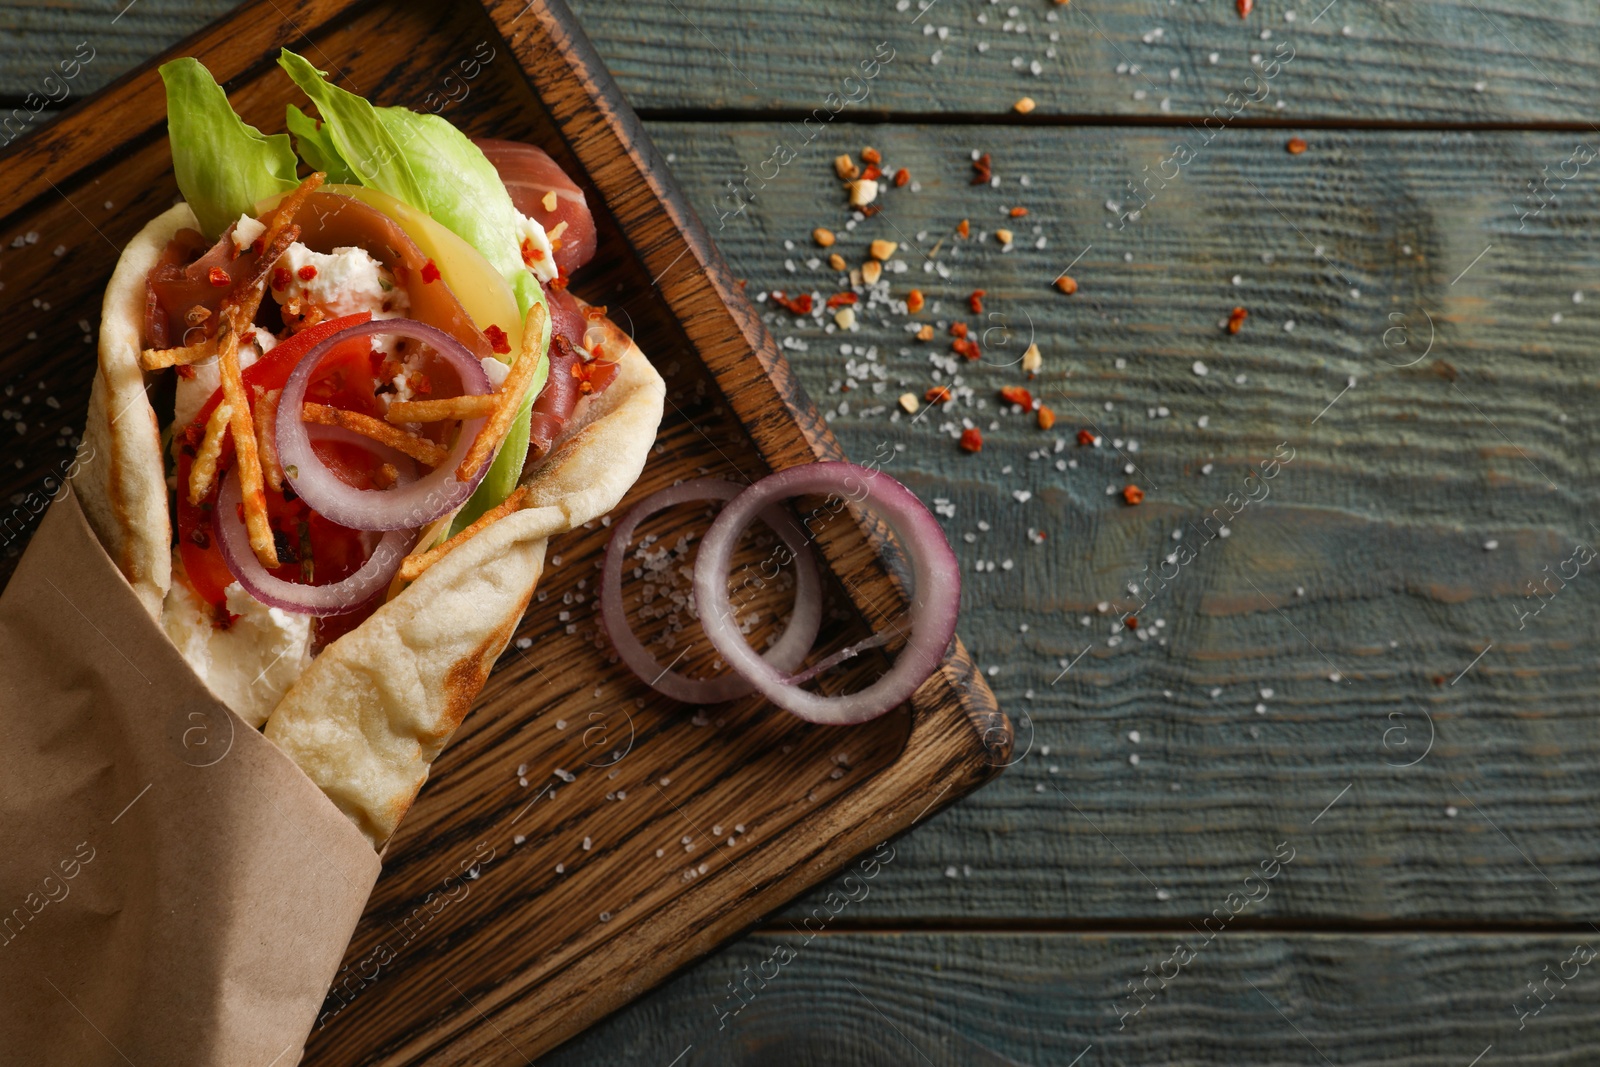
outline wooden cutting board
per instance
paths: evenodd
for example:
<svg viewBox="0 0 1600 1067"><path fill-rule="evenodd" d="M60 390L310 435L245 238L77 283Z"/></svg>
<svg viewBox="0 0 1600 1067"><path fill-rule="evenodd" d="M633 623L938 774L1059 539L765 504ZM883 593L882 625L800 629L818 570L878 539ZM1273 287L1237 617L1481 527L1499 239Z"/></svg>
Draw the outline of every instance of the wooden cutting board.
<svg viewBox="0 0 1600 1067"><path fill-rule="evenodd" d="M385 855L385 868L306 1053L305 1064L526 1063L756 923L863 852L979 786L1007 763L1012 729L960 643L909 705L860 728L812 727L754 698L705 709L657 697L615 661L598 623L596 588L608 531L599 523L551 544L548 571L518 634ZM573 287L629 329L669 383L659 443L629 501L677 481L709 474L749 482L772 470L843 455L562 0L378 4L263 0L208 28L0 154L0 408L9 409L0 457L2 580L67 465L87 406L101 293L122 244L175 197L157 63L194 54L220 78L246 122L280 131L286 102L302 102L273 60L288 45L376 102L439 112L471 133L543 144L586 189L600 228L600 252ZM869 516L849 512L813 524L831 609L817 648L827 652L895 622L905 609L904 558ZM669 604L711 512L692 506L670 510L643 528L668 566L624 588L632 603ZM688 672L716 666L696 626L633 615ZM862 687L887 660L866 654L822 684L829 692ZM782 579L757 600L759 641L785 609ZM894 472L889 441L872 458Z"/></svg>

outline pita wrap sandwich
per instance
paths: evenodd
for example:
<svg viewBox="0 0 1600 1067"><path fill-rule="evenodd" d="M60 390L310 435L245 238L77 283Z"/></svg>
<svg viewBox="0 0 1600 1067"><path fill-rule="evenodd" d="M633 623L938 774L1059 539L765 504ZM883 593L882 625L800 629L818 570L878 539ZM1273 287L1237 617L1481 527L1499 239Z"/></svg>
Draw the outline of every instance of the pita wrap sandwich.
<svg viewBox="0 0 1600 1067"><path fill-rule="evenodd" d="M124 250L107 290L86 437L105 462L84 466L73 484L100 542L198 676L221 701L280 746L378 848L391 836L515 630L540 577L548 540L612 510L639 475L661 419L664 383L623 330L566 292L566 279L595 253L595 226L579 188L537 147L468 138L438 116L375 106L332 85L305 59L284 51L279 63L315 106L318 118L288 106L285 133L267 136L240 121L212 76L192 58L163 66L175 173L184 201L149 222Z"/></svg>

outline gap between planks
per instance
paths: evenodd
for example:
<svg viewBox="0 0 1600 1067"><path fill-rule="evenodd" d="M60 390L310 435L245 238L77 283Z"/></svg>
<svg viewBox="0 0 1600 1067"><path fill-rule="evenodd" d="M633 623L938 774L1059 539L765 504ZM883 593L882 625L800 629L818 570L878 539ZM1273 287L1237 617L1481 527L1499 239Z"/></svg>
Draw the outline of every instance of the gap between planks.
<svg viewBox="0 0 1600 1067"><path fill-rule="evenodd" d="M1207 914L1167 919L1133 918L1052 919L1000 918L991 919L857 920L835 919L816 932L820 936L918 935L931 934L996 934L1127 935L1195 932ZM1410 937L1434 935L1495 937L1572 934L1594 936L1597 926L1583 921L1475 922L1452 919L1431 920L1425 919L1383 920L1264 918L1234 916L1225 933L1267 936L1352 935L1383 937ZM793 919L770 919L749 930L752 935L792 933L806 913L798 911Z"/></svg>
<svg viewBox="0 0 1600 1067"><path fill-rule="evenodd" d="M896 111L853 110L834 115L830 121L834 125L887 125L1025 127L1115 127L1195 129L1210 116L1205 114L1140 116L1083 113L1067 113L1022 115L1015 112L943 112L932 114ZM1264 116L1231 118L1225 128L1255 129L1429 132L1536 132L1597 133L1595 124L1578 121L1515 121L1349 120L1327 117L1300 119ZM801 122L813 112L790 108L638 108L635 113L645 122L718 123ZM51 120L72 109L40 111L28 134L47 126ZM0 96L0 113L25 106L24 99Z"/></svg>
<svg viewBox="0 0 1600 1067"><path fill-rule="evenodd" d="M857 109L832 115L830 125L888 125L1024 127L1122 127L1196 129L1210 114L1138 116L1081 113L1033 114L1023 115L1010 110L999 112L954 112L924 113ZM1250 118L1234 117L1222 128L1303 130L1314 129L1420 132L1597 132L1596 124L1579 121L1516 121L1350 120L1326 117L1301 119L1266 116ZM814 113L810 110L787 108L637 108L636 115L645 122L749 123L766 122L800 122Z"/></svg>

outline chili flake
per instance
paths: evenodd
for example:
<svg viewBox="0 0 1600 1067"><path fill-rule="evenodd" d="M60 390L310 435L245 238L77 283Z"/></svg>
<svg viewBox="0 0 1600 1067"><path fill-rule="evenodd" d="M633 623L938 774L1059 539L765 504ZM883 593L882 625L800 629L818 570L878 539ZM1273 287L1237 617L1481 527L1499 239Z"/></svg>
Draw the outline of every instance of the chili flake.
<svg viewBox="0 0 1600 1067"><path fill-rule="evenodd" d="M1236 0L1236 8L1238 15L1241 19L1248 17L1253 8L1253 0Z"/></svg>
<svg viewBox="0 0 1600 1067"><path fill-rule="evenodd" d="M1054 412L1047 406L1041 404L1038 409L1037 414L1037 425L1042 430L1050 430L1054 425L1056 420Z"/></svg>
<svg viewBox="0 0 1600 1067"><path fill-rule="evenodd" d="M504 330L497 325L491 324L484 329L483 333L490 343L492 350L498 354L505 354L511 351L509 340Z"/></svg>
<svg viewBox="0 0 1600 1067"><path fill-rule="evenodd" d="M1005 386L998 391L1001 399L1007 403L1017 405L1026 410L1031 410L1033 406L1033 397L1027 389L1019 386Z"/></svg>
<svg viewBox="0 0 1600 1067"><path fill-rule="evenodd" d="M524 238L520 245L522 258L526 267L532 268L534 264L543 260L545 255L543 250L534 246L531 238ZM426 273L426 264L424 269Z"/></svg>
<svg viewBox="0 0 1600 1067"><path fill-rule="evenodd" d="M813 308L813 299L809 293L803 293L791 299L786 299L784 291L773 291L771 295L775 302L798 317L809 314Z"/></svg>
<svg viewBox="0 0 1600 1067"><path fill-rule="evenodd" d="M1298 155L1304 153L1307 149L1308 145L1304 139L1297 136L1290 139L1286 145L1286 151L1292 155Z"/></svg>
<svg viewBox="0 0 1600 1067"><path fill-rule="evenodd" d="M966 238L970 236L970 223L968 219L961 220L956 229L957 234L962 238Z"/></svg>
<svg viewBox="0 0 1600 1067"><path fill-rule="evenodd" d="M932 324L925 324L917 331L916 338L920 341L930 341L934 338L935 332Z"/></svg>
<svg viewBox="0 0 1600 1067"><path fill-rule="evenodd" d="M314 279L317 275L317 268L311 264L307 264L299 267L295 274L300 280L308 282Z"/></svg>
<svg viewBox="0 0 1600 1067"><path fill-rule="evenodd" d="M968 335L968 327L964 322L956 321L950 324L948 331L951 336L958 338L966 338Z"/></svg>
<svg viewBox="0 0 1600 1067"><path fill-rule="evenodd" d="M1128 484L1122 492L1123 497L1127 505L1131 506L1135 506L1141 503L1145 497L1145 493L1139 486Z"/></svg>
<svg viewBox="0 0 1600 1067"><path fill-rule="evenodd" d="M989 153L983 153L977 159L973 160L972 165L974 172L974 176L970 182L974 185L989 184L992 178L992 161Z"/></svg>
<svg viewBox="0 0 1600 1067"><path fill-rule="evenodd" d="M1125 626L1131 630L1137 630L1139 626L1139 621L1136 615L1129 615L1124 621Z"/></svg>
<svg viewBox="0 0 1600 1067"><path fill-rule="evenodd" d="M1247 309L1240 307L1235 307L1230 314L1227 321L1227 331L1231 334L1238 334L1240 331L1248 315Z"/></svg>
<svg viewBox="0 0 1600 1067"><path fill-rule="evenodd" d="M980 289L976 289L970 294L968 302L972 313L976 315L981 315L984 310L982 299L986 294L986 290Z"/></svg>
<svg viewBox="0 0 1600 1067"><path fill-rule="evenodd" d="M232 278L224 268L217 266L209 269L207 277L210 285L220 288L231 286L232 282Z"/></svg>
<svg viewBox="0 0 1600 1067"><path fill-rule="evenodd" d="M430 284L440 279L441 273L439 269L430 257L424 264L421 269L421 276L425 284Z"/></svg>
<svg viewBox="0 0 1600 1067"><path fill-rule="evenodd" d="M1015 206L1010 209L1009 216L1013 218L1018 218L1027 216L1029 212L1027 208L1023 206Z"/></svg>
<svg viewBox="0 0 1600 1067"><path fill-rule="evenodd" d="M897 187L904 187L910 180L909 171L905 168L900 168L895 173L893 177L893 184Z"/></svg>
<svg viewBox="0 0 1600 1067"><path fill-rule="evenodd" d="M970 453L976 453L981 451L983 446L983 439L980 431L976 427L965 429L960 436L959 445L961 449Z"/></svg>
<svg viewBox="0 0 1600 1067"><path fill-rule="evenodd" d="M863 148L861 155L863 162L872 165L881 164L882 160L881 152L872 147L868 146Z"/></svg>
<svg viewBox="0 0 1600 1067"><path fill-rule="evenodd" d="M950 388L940 385L928 388L924 395L924 400L929 403L949 403L953 398Z"/></svg>
<svg viewBox="0 0 1600 1067"><path fill-rule="evenodd" d="M1059 291L1067 295L1071 295L1077 292L1078 288L1078 283L1069 275L1063 274L1056 279L1054 284Z"/></svg>
<svg viewBox="0 0 1600 1067"><path fill-rule="evenodd" d="M592 379L599 360L585 362L580 360L574 363L571 368L572 376L577 379L579 392L585 395L593 394L595 388Z"/></svg>
<svg viewBox="0 0 1600 1067"><path fill-rule="evenodd" d="M981 351L977 343L969 339L958 339L952 342L952 349L965 357L968 361L977 361L981 356Z"/></svg>
<svg viewBox="0 0 1600 1067"><path fill-rule="evenodd" d="M829 297L826 302L826 307L832 309L846 305L854 305L858 303L859 299L858 295L852 292L839 292Z"/></svg>
<svg viewBox="0 0 1600 1067"><path fill-rule="evenodd" d="M911 289L907 296L907 312L914 315L924 309L925 304L925 300L924 296L919 289Z"/></svg>
<svg viewBox="0 0 1600 1067"><path fill-rule="evenodd" d="M876 164L869 164L863 171L861 177L866 180L871 180L875 181L883 176L880 167Z"/></svg>
<svg viewBox="0 0 1600 1067"><path fill-rule="evenodd" d="M1090 429L1080 429L1075 437L1079 446L1092 446L1097 445L1097 437Z"/></svg>

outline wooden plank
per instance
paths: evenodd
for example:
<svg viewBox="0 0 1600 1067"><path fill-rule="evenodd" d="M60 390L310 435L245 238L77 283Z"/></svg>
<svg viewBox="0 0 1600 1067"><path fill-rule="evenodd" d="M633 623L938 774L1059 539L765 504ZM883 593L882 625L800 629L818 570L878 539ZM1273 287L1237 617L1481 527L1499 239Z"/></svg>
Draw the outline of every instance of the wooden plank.
<svg viewBox="0 0 1600 1067"><path fill-rule="evenodd" d="M534 1055L750 926L881 838L899 832L992 776L1008 748L1009 727L961 646L900 710L849 732L850 759L839 758L840 731L814 727L748 699L717 709L715 724L661 698L620 668L598 632L594 579L608 532L596 523L551 545L545 577L512 651L494 674L385 855L386 866L329 1001L304 1063L484 1062L508 1029ZM496 6L497 27L479 6L309 4L293 22L268 0L188 46L231 82L232 100L247 121L274 128L294 92L260 50L301 25L315 33L306 50L381 103L422 104L449 73L472 83L448 115L469 131L543 143L589 190L603 252L574 281L578 293L607 304L667 377L670 405L651 461L629 499L700 474L758 477L768 469L840 455L838 445L806 398L560 2ZM5 157L0 206L10 293L0 309L0 331L17 341L0 354L0 381L10 386L5 476L38 498L70 451L94 371L92 317L119 246L174 196L158 78L148 66L90 106L73 112ZM830 587L823 648L866 637L865 610L904 611L904 588L880 531L855 520L812 524ZM652 531L671 543L705 525L681 511ZM886 664L876 652L844 671L838 685L864 684ZM6 535L11 550L26 545L28 505L19 505ZM443 879L456 879L462 901L440 915ZM703 647L685 655L679 669L707 668L715 654ZM783 607L775 601L760 608L771 623Z"/></svg>
<svg viewBox="0 0 1600 1067"><path fill-rule="evenodd" d="M1032 720L1033 752L992 787L917 831L866 912L881 920L1194 916L1263 848L1304 826L1347 787L1295 881L1271 902L1280 919L1578 918L1600 903L1593 853L1600 816L1590 639L1600 625L1600 603L1585 572L1521 630L1527 583L1569 557L1596 490L1592 332L1600 191L1586 172L1522 230L1516 180L1568 155L1571 138L1557 134L1318 133L1305 156L1286 155L1281 133L1232 130L1220 136L1125 230L1104 206L1129 176L1171 154L1172 133L1128 130L1036 130L1025 140L972 130L884 125L871 140L923 182L923 192L891 191L883 214L851 230L828 160L861 144L860 129L830 130L716 230L721 181L768 156L785 127L654 123L650 130L750 291L836 288L832 273L807 269L812 227L832 226L852 263L872 237L935 244L952 277L924 273L914 249L892 291L917 283L940 308L921 320L960 318L973 287L1025 336L1030 321L1046 363L1034 386L1062 417L1052 434L996 409L994 390L1024 378L988 362L960 368L983 409L984 452L963 454L935 418L895 420L894 396L933 384L928 347L906 340L904 314L869 312L852 346L877 345L885 390L876 394L837 335L768 311L797 373L852 456L904 445L889 468L929 500L946 497L965 579L963 631L1004 704ZM1142 617L1167 643L1116 638L1098 603L1136 604L1125 585L1158 570L1177 530L1202 551ZM1266 502L1241 511L1228 539L1209 541L1196 528L1284 440L1297 450ZM1012 251L947 237L962 216L989 230L1011 202L1026 203L1049 246ZM1000 191L968 186L972 148L993 150ZM1072 436L1087 424L1140 450L1079 449ZM1064 298L1049 282L1092 243L1073 270L1082 289ZM1131 481L1154 489L1138 509L1105 494ZM1218 327L1235 304L1251 313L1238 337Z"/></svg>
<svg viewBox="0 0 1600 1067"><path fill-rule="evenodd" d="M1593 973L1594 933L1527 937L1225 934L1209 944L1188 931L1071 935L946 933L819 936L761 933L717 955L547 1058L556 1067L604 1062L660 1064L746 1062L824 1063L855 1067L894 1063L1006 1067L1017 1064L1311 1064L1438 1065L1583 1063L1596 1037L1600 990ZM1168 963L1180 938L1195 952L1186 966ZM1551 977L1543 1011L1525 983L1540 983ZM1138 998L1127 987L1155 974Z"/></svg>
<svg viewBox="0 0 1600 1067"><path fill-rule="evenodd" d="M1317 18L1322 3L1262 6L1243 22L1228 3L1153 8L1135 0L1116 0L1056 9L1040 0L1018 13L1028 33L1005 32L1010 5L940 5L918 18L923 0L908 5L776 0L753 8L723 0L648 0L628 6L625 19L613 5L586 0L574 9L634 107L646 109L785 109L809 113L830 92L859 96L862 90L841 84L884 41L896 55L851 112L1000 116L1023 94L1039 102L1035 116L1111 115L1155 120L1207 115L1233 92L1258 92L1244 83L1254 52L1270 58L1280 42L1291 42L1296 58L1271 84L1271 99L1251 106L1245 117L1287 121L1462 123L1561 122L1588 130L1591 87L1600 79L1600 54L1579 46L1597 32L1594 7L1574 0L1538 5L1442 0L1391 7L1336 5ZM125 4L116 22L105 4L69 0L41 8L0 8L0 96L15 106L84 40L97 51L94 59L70 87L74 94L102 84L231 8L227 0Z"/></svg>

